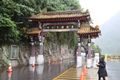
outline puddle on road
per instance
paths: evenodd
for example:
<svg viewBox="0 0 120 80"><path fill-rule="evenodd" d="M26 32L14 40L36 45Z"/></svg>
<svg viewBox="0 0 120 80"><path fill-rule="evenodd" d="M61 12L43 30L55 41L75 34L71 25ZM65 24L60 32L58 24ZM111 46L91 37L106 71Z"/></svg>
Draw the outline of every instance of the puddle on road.
<svg viewBox="0 0 120 80"><path fill-rule="evenodd" d="M72 66L74 63L73 61L69 60L65 60L61 63L57 63L51 64L45 63L44 65L40 65L35 67L30 66L26 66L18 68L13 68L13 72L9 72L8 74L7 70L3 71L0 75L0 80L51 80L56 76L63 72L65 70Z"/></svg>

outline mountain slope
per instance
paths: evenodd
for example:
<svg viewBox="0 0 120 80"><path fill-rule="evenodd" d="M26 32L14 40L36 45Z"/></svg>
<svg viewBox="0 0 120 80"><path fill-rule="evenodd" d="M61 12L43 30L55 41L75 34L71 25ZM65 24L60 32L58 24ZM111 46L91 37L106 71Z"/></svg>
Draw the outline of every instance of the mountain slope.
<svg viewBox="0 0 120 80"><path fill-rule="evenodd" d="M99 36L101 37L97 39L96 38L95 43L99 45L102 50L103 53L108 53L112 54L115 53L113 54L120 53L120 12L118 12L118 13L111 18L111 19L101 26L102 36Z"/></svg>

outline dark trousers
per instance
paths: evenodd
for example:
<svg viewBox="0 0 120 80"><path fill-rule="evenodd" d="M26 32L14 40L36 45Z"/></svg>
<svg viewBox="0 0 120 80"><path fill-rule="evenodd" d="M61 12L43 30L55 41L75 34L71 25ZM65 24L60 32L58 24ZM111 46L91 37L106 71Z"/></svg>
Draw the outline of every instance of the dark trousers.
<svg viewBox="0 0 120 80"><path fill-rule="evenodd" d="M105 77L100 77L100 75L98 80L102 80L100 79L103 78L103 80L105 80Z"/></svg>

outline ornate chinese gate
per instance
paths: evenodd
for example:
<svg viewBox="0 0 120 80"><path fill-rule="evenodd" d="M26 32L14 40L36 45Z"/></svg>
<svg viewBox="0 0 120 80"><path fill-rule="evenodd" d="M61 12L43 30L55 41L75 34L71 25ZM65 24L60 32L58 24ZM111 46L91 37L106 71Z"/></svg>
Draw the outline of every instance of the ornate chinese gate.
<svg viewBox="0 0 120 80"><path fill-rule="evenodd" d="M102 32L100 31L98 26L92 27L90 24L91 20L90 15L88 11L83 12L77 10L75 11L56 12L52 12L42 13L35 15L31 16L29 19L31 22L32 23L36 24L34 25L29 29L28 29L27 33L30 37L31 41L31 51L30 64L35 64L35 47L34 43L35 45L34 36L35 38L36 36L39 41L39 47L40 49L38 57L38 64L39 64L43 63L44 59L41 60L40 58L43 57L43 47L45 33L50 32L67 32L71 31L76 33L78 36L78 46L76 51L77 55L80 55L81 51L81 43L83 40L84 39L88 39L88 59L91 58L91 50L90 45L92 37L93 38L95 38L99 36L100 35L98 34Z"/></svg>

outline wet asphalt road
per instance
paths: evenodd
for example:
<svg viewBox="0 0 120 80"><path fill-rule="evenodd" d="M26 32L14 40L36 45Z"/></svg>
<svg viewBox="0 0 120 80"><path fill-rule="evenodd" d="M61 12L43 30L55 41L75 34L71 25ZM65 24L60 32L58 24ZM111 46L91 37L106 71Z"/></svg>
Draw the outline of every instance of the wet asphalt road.
<svg viewBox="0 0 120 80"><path fill-rule="evenodd" d="M69 60L64 60L62 63L48 64L47 63L43 65L36 66L35 68L29 66L25 66L20 68L14 68L12 73L7 73L7 72L6 70L1 73L0 74L0 80L51 80L57 76L61 73L69 68L73 65L74 65L74 62ZM107 62L108 79L109 80L120 80L120 61L115 62L113 61L111 62Z"/></svg>
<svg viewBox="0 0 120 80"><path fill-rule="evenodd" d="M8 73L6 70L0 74L0 80L51 80L58 75L67 69L71 67L74 63L73 61L69 60L65 60L61 63L57 63L51 64L45 63L47 64L37 66L33 68L34 67L28 66L24 67L26 66L19 68L14 68L12 73Z"/></svg>
<svg viewBox="0 0 120 80"><path fill-rule="evenodd" d="M114 62L116 61L111 61L113 62L107 62L107 66L108 76L108 80L120 80L120 61Z"/></svg>

